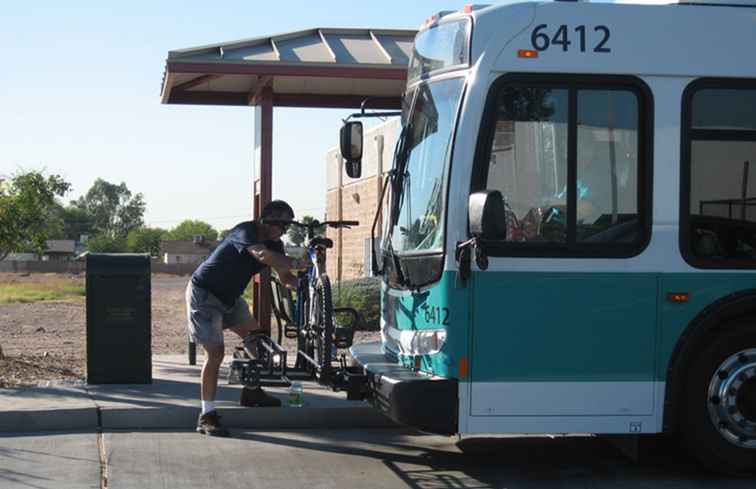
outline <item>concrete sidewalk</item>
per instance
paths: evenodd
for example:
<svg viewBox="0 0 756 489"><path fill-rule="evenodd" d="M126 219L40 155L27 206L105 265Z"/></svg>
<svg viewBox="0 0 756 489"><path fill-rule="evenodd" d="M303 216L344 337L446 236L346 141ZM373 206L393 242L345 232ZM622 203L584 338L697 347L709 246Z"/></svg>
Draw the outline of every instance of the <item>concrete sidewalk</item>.
<svg viewBox="0 0 756 489"><path fill-rule="evenodd" d="M144 385L71 385L55 383L45 387L8 388L0 390L0 433L60 430L131 429L157 428L166 429L185 429L194 427L199 413L199 382L200 366L189 366L185 355L153 356L153 383ZM282 408L255 408L243 407L238 404L242 386L225 384L229 358L222 368L216 402L225 425L234 428L265 429L385 427L394 426L392 422L362 401L347 401L345 392L333 392L313 382L304 382L305 396L305 407L296 408L287 406L288 392L286 388L265 388L269 392L282 400Z"/></svg>

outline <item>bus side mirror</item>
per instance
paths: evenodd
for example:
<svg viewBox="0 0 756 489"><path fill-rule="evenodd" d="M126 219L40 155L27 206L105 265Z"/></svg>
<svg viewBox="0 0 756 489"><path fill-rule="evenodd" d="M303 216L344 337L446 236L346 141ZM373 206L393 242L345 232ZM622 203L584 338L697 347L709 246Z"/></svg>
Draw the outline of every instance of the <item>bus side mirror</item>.
<svg viewBox="0 0 756 489"><path fill-rule="evenodd" d="M502 196L498 190L485 190L472 193L469 198L468 206L469 224L469 233L475 238L479 238L485 240L502 240L506 239L506 213Z"/></svg>
<svg viewBox="0 0 756 489"><path fill-rule="evenodd" d="M361 161L363 150L363 126L361 122L357 121L352 121L344 124L340 131L340 149L342 157L345 161L345 167L347 175L351 178L359 178L361 175Z"/></svg>

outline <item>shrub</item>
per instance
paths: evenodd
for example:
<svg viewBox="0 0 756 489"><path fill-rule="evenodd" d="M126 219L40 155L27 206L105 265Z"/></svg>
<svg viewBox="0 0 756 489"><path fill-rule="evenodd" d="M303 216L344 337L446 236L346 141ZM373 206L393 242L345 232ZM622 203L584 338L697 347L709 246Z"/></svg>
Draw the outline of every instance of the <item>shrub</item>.
<svg viewBox="0 0 756 489"><path fill-rule="evenodd" d="M349 307L353 308L359 312L362 318L363 322L360 329L370 331L376 331L380 330L380 278L361 278L352 280L342 281L340 284L333 287L333 297L334 307Z"/></svg>

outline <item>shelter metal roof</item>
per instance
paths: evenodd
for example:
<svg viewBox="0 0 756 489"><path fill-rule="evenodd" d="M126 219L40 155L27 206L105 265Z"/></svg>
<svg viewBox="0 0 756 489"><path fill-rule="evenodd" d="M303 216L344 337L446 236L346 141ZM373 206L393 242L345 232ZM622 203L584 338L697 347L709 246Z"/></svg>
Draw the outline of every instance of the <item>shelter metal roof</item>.
<svg viewBox="0 0 756 489"><path fill-rule="evenodd" d="M162 87L162 104L255 105L258 92L264 87L272 87L274 106L326 107L358 107L364 98L371 97L370 107L398 107L405 83L408 63L416 31L410 30L316 28L283 34L179 50L169 51Z"/></svg>

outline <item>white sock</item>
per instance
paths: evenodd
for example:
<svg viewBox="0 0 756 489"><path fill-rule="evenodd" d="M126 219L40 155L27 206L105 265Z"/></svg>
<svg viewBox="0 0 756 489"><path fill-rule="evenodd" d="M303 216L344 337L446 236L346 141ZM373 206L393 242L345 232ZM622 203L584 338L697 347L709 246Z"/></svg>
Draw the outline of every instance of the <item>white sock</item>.
<svg viewBox="0 0 756 489"><path fill-rule="evenodd" d="M201 402L202 408L201 415L203 415L210 412L215 410L215 405L214 401L208 401L202 400Z"/></svg>

